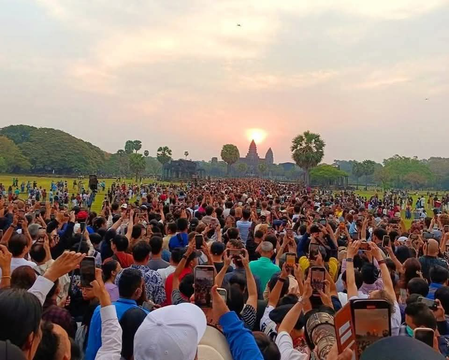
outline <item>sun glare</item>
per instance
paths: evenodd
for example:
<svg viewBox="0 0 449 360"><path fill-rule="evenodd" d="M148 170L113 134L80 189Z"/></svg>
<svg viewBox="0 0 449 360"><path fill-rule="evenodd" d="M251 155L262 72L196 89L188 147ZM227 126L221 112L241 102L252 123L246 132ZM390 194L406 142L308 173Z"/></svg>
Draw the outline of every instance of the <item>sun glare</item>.
<svg viewBox="0 0 449 360"><path fill-rule="evenodd" d="M267 132L261 129L254 128L252 129L248 129L246 132L247 136L249 141L254 140L256 144L259 144L263 142L267 136Z"/></svg>

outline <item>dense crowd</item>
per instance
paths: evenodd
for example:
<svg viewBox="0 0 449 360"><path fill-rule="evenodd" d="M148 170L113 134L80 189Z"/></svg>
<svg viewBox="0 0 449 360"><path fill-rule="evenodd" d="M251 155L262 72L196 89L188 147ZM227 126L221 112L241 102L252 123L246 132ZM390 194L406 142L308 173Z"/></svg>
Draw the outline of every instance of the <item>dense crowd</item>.
<svg viewBox="0 0 449 360"><path fill-rule="evenodd" d="M352 192L305 188L292 184L258 180L221 180L174 185L151 184L137 185L117 181L107 190L100 213L89 211L89 200L71 201L68 182L54 181L49 191L16 180L11 188L2 188L3 196L0 200L0 271L0 359L57 360L69 359L182 360L206 359L325 360L349 360L355 355L364 359L442 359L449 355L449 316L448 258L449 220L446 195L430 194L416 198L403 191L390 191L367 198ZM365 307L367 325L353 312L351 323L356 334L355 343L343 348L344 338L337 326L339 311L357 305L377 304L387 312L386 325L370 324L370 306ZM89 195L81 180L79 192ZM430 334L430 339L419 338L419 334ZM413 218L407 227L403 217Z"/></svg>

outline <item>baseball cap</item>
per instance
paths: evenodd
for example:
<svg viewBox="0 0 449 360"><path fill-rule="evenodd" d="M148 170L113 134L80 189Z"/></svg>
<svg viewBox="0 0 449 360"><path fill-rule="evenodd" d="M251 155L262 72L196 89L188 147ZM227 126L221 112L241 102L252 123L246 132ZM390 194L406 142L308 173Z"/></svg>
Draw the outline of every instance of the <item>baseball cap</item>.
<svg viewBox="0 0 449 360"><path fill-rule="evenodd" d="M128 205L125 203L121 205L121 209L127 209Z"/></svg>
<svg viewBox="0 0 449 360"><path fill-rule="evenodd" d="M399 243L400 242L404 242L408 240L408 237L404 236L402 236L398 238Z"/></svg>
<svg viewBox="0 0 449 360"><path fill-rule="evenodd" d="M83 211L80 211L77 215L77 220L80 221L84 221L88 218L88 214L87 212L82 210Z"/></svg>
<svg viewBox="0 0 449 360"><path fill-rule="evenodd" d="M167 360L194 359L198 349L198 345L206 330L207 324L206 318L202 310L195 305L189 303L167 306L153 311L149 313L135 334L134 343L134 360L157 360L162 359Z"/></svg>
<svg viewBox="0 0 449 360"><path fill-rule="evenodd" d="M383 360L400 360L404 359L411 360L420 360L424 359L429 360L442 360L445 358L429 346L418 340L407 336L394 336L390 337L387 337L376 342L371 345L362 353L361 360L376 360L380 358Z"/></svg>

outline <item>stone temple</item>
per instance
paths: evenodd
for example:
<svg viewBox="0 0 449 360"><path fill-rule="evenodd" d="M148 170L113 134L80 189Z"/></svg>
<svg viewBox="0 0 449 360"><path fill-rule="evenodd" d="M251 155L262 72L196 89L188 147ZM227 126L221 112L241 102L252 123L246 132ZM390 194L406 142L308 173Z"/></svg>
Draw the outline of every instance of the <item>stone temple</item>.
<svg viewBox="0 0 449 360"><path fill-rule="evenodd" d="M274 157L272 149L270 147L266 153L265 158L260 158L257 151L257 147L254 140L252 140L246 157L240 158L238 162L245 163L248 167L248 172L257 173L259 164L264 163L269 166L274 164Z"/></svg>

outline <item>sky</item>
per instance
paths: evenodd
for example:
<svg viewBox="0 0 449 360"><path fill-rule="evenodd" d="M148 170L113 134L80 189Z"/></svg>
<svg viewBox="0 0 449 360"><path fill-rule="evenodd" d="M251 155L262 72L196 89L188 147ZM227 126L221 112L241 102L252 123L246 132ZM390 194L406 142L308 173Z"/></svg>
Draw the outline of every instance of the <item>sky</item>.
<svg viewBox="0 0 449 360"><path fill-rule="evenodd" d="M372 159L379 162L395 154L425 158L432 156L448 157L449 105L449 0L222 0L218 1L204 0L0 0L0 127L17 124L59 128L92 143L109 152L116 152L129 139L140 139L153 157L159 146L170 146L174 158L181 158L186 150L194 160L208 160L219 155L223 145L229 143L237 145L242 156L246 155L252 134L258 138L259 155L263 157L270 146L273 150L275 162L291 161L290 145L293 137L307 130L321 134L326 144L324 162L331 163L336 159Z"/></svg>

